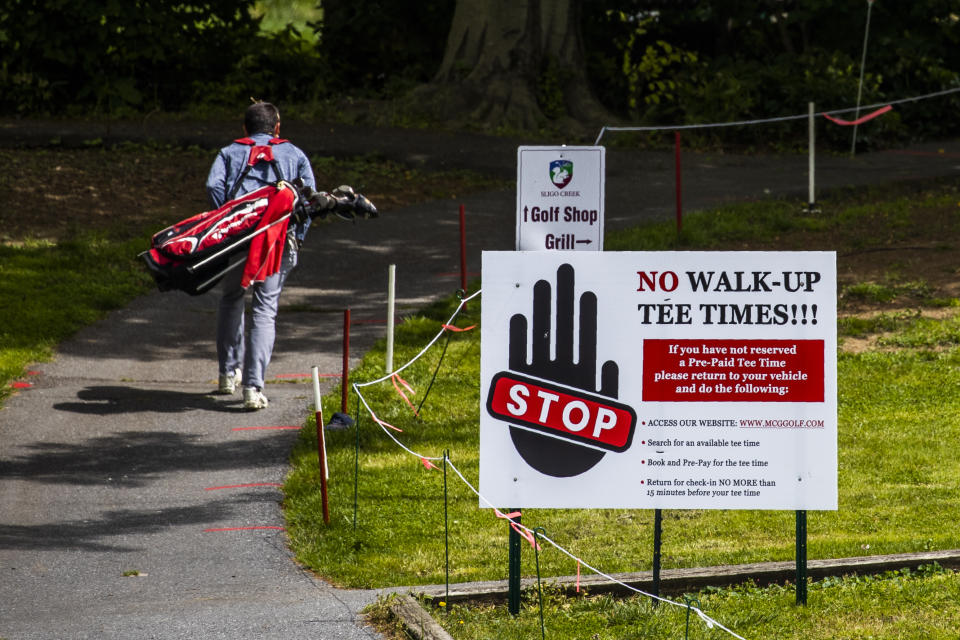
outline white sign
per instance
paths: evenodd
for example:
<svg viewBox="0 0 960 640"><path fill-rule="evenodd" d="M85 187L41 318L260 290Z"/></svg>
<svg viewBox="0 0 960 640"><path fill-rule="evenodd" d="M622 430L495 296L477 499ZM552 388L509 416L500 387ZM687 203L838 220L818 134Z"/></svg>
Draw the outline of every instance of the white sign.
<svg viewBox="0 0 960 640"><path fill-rule="evenodd" d="M483 252L480 454L480 493L493 503L507 507L596 508L837 509L836 270L834 252Z"/></svg>
<svg viewBox="0 0 960 640"><path fill-rule="evenodd" d="M516 250L580 250L599 251L603 249L604 213L605 147L542 147L520 146L518 151Z"/></svg>

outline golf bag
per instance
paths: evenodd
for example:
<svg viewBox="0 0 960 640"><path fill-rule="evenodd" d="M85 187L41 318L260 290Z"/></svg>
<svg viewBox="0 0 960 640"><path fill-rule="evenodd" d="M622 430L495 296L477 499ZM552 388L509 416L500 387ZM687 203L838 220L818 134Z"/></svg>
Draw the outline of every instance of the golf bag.
<svg viewBox="0 0 960 640"><path fill-rule="evenodd" d="M371 202L348 186L342 186L330 193L315 191L298 180L292 183L281 180L229 201L217 209L198 214L168 227L152 236L151 247L140 255L161 291L180 290L192 295L200 295L211 289L228 273L236 268L244 268L243 287L279 271L291 216L297 223L318 217L324 218L331 213L345 219L377 217L378 212Z"/></svg>

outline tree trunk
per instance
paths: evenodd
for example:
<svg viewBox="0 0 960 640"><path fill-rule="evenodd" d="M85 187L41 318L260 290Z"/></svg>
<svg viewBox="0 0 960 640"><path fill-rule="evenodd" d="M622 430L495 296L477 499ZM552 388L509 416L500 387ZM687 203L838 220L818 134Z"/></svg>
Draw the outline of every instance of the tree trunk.
<svg viewBox="0 0 960 640"><path fill-rule="evenodd" d="M432 84L431 93L444 95L442 108L452 113L459 109L473 120L496 126L538 127L546 119L537 98L541 75L548 64L556 66L563 105L567 114L577 119L602 120L607 115L593 95L586 78L584 50L579 24L580 0L458 0L443 60Z"/></svg>

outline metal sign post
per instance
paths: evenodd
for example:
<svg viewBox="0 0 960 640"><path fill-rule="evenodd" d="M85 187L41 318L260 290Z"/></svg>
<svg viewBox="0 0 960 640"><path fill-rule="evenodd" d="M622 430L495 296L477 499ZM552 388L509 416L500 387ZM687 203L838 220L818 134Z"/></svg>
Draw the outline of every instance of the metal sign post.
<svg viewBox="0 0 960 640"><path fill-rule="evenodd" d="M508 610L511 615L517 615L520 609L521 575L521 537L518 531L507 521L509 535L508 544ZM521 519L521 515L514 515L511 519L519 525ZM519 514L520 509L512 509L511 514Z"/></svg>
<svg viewBox="0 0 960 640"><path fill-rule="evenodd" d="M806 510L796 510L796 603L799 605L807 605L807 515Z"/></svg>

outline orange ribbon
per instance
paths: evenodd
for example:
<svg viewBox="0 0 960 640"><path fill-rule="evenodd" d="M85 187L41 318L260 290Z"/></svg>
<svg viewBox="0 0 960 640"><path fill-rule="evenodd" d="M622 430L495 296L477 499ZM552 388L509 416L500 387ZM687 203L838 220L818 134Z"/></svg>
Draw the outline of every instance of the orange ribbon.
<svg viewBox="0 0 960 640"><path fill-rule="evenodd" d="M522 516L522 512L518 511L507 514L505 514L494 508L495 515L499 518L508 520L512 529L518 533L522 537L528 541L532 547L538 550L538 551L542 549L540 545L536 543L534 534L528 530L523 528L517 523L513 521L513 518Z"/></svg>
<svg viewBox="0 0 960 640"><path fill-rule="evenodd" d="M403 385L404 388L412 394L415 394L415 392L406 381L401 378L396 372L391 377L392 382L395 389L398 393L413 411L415 416L419 414L416 408L398 384L398 382Z"/></svg>
<svg viewBox="0 0 960 640"><path fill-rule="evenodd" d="M825 113L823 114L825 118L838 125L845 126L858 125L877 117L893 109L892 105L887 105L854 121L849 121L837 118Z"/></svg>
<svg viewBox="0 0 960 640"><path fill-rule="evenodd" d="M465 328L461 328L454 325L447 324L443 324L441 328L455 332L463 332L468 331L473 329L477 326L475 324Z"/></svg>
<svg viewBox="0 0 960 640"><path fill-rule="evenodd" d="M376 415L371 412L371 415L374 421L380 425L391 429L398 432L403 432L403 430L396 427L390 424L383 420L379 419Z"/></svg>

